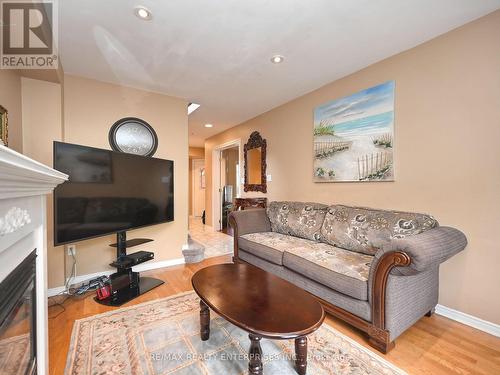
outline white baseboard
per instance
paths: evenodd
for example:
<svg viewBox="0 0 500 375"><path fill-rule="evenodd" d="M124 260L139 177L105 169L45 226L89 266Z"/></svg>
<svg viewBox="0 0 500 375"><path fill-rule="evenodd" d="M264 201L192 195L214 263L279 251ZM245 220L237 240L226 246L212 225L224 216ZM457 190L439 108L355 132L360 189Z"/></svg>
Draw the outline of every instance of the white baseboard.
<svg viewBox="0 0 500 375"><path fill-rule="evenodd" d="M500 325L493 323L459 311L439 304L436 307L435 312L440 315L444 316L448 318L477 329L495 336L500 338Z"/></svg>
<svg viewBox="0 0 500 375"><path fill-rule="evenodd" d="M108 276L115 272L116 271L108 270L106 271L98 272L90 274L79 275L75 277L71 280L71 284L79 284L85 281L96 278L103 275Z"/></svg>
<svg viewBox="0 0 500 375"><path fill-rule="evenodd" d="M438 304L435 310L436 314L438 314L463 324L477 329L500 338L500 325L487 321L451 308ZM133 271L140 272L179 265L185 264L184 258L178 258L169 260L150 263L146 263L133 267ZM109 275L115 271L109 270L96 273L77 276L71 283L80 283L84 281L104 275ZM48 296L51 297L59 294L65 290L64 286L57 287L48 289Z"/></svg>
<svg viewBox="0 0 500 375"><path fill-rule="evenodd" d="M52 297L61 294L66 289L65 286L59 286L61 287L50 288L48 289L47 294L48 297Z"/></svg>
<svg viewBox="0 0 500 375"><path fill-rule="evenodd" d="M174 259L156 262L148 263L144 263L137 266L133 267L133 270L137 272L141 272L151 270L179 265L181 265L185 263L185 262L184 258L176 258L178 259Z"/></svg>
<svg viewBox="0 0 500 375"><path fill-rule="evenodd" d="M186 263L183 258L174 259L168 260L149 263L145 263L132 267L133 271L140 272L179 265ZM108 276L116 271L113 270L104 271L91 274L79 275L74 278L70 283L75 284L81 283L90 279L96 278L104 275ZM61 286L57 287L48 289L48 298L59 294L65 290L65 286Z"/></svg>

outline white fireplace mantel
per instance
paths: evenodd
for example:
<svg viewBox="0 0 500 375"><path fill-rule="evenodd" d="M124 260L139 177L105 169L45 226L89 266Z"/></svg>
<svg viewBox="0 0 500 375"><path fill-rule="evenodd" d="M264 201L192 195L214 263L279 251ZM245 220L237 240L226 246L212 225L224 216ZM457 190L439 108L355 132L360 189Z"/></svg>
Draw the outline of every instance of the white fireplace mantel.
<svg viewBox="0 0 500 375"><path fill-rule="evenodd" d="M54 188L68 179L68 176L31 159L0 144L0 282L35 249L37 254L36 267L36 284L37 358L37 374L44 375L48 373L48 324L47 301L47 258L46 195L51 193Z"/></svg>

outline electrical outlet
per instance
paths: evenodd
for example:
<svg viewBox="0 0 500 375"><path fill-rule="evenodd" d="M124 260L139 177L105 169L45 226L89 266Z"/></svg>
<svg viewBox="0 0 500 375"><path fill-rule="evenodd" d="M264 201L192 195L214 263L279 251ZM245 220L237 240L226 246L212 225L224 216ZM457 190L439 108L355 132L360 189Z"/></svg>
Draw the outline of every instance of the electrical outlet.
<svg viewBox="0 0 500 375"><path fill-rule="evenodd" d="M270 174L266 176L266 180L267 182L271 182L272 180L272 175Z"/></svg>
<svg viewBox="0 0 500 375"><path fill-rule="evenodd" d="M76 256L76 245L68 245L67 248L67 255L70 256Z"/></svg>

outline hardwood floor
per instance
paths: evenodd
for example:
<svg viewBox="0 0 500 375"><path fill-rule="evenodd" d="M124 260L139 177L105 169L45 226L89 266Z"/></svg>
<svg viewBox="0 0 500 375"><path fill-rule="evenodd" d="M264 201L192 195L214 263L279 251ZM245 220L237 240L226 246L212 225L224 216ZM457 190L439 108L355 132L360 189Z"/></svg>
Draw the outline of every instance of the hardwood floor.
<svg viewBox="0 0 500 375"><path fill-rule="evenodd" d="M396 340L396 346L387 356L377 353L410 374L500 374L500 339L435 314L431 317L423 318ZM74 320L113 310L114 308L101 305L93 301L93 294L82 299L68 299L64 304L65 312L59 306L50 307L49 313L49 336L50 374L57 375L63 374ZM129 306L191 290L191 277L195 271L211 264L231 262L230 255L208 259L199 264L178 266L146 272L142 274L157 277L167 282L124 306ZM367 347L371 349L367 343L363 334L329 315L325 322Z"/></svg>

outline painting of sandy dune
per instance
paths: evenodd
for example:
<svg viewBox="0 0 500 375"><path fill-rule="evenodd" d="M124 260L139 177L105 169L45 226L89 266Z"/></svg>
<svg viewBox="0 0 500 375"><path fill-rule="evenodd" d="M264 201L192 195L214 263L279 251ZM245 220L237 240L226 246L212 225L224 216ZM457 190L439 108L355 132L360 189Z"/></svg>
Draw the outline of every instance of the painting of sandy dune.
<svg viewBox="0 0 500 375"><path fill-rule="evenodd" d="M334 100L318 107L314 111L314 169L314 182L377 181L394 181L393 155L394 139L394 81L389 81L343 98Z"/></svg>

